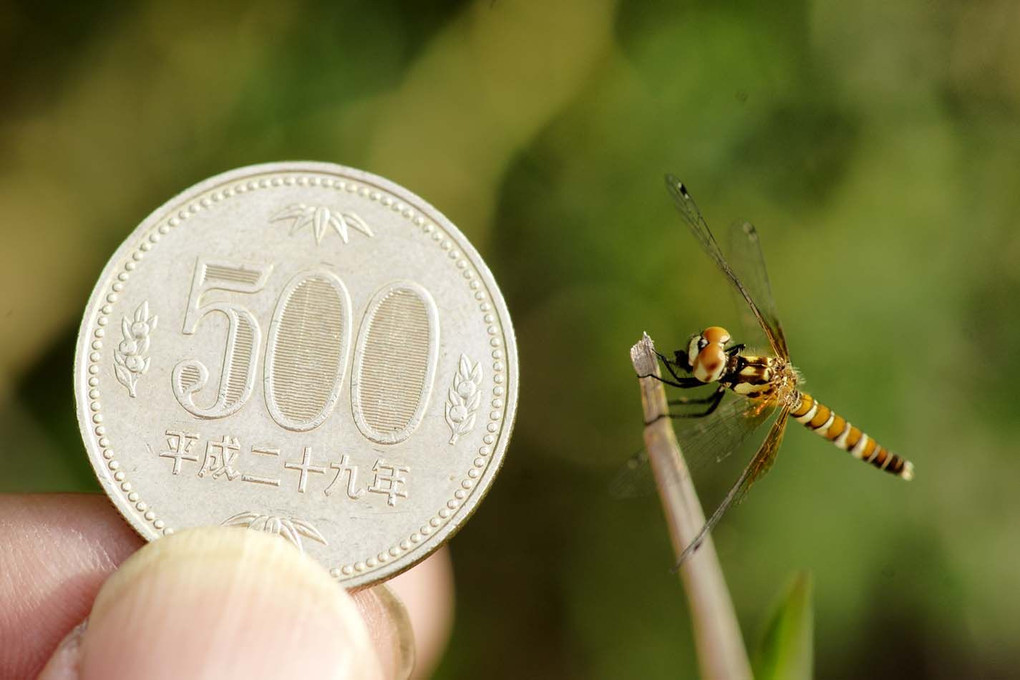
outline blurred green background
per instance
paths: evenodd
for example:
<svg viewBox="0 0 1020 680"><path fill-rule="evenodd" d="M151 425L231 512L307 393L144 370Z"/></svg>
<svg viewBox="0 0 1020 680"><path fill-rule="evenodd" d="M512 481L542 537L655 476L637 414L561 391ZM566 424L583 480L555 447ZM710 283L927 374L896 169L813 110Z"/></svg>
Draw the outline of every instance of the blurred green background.
<svg viewBox="0 0 1020 680"><path fill-rule="evenodd" d="M383 174L426 198L456 222L486 257L506 296L519 336L522 390L517 428L503 473L477 515L452 543L458 587L457 627L437 677L681 678L696 673L687 612L656 498L615 501L606 487L641 438L641 405L627 351L646 329L662 348L682 346L692 331L735 317L725 284L674 214L660 177L667 170L682 175L718 232L734 219L751 218L760 230L794 359L816 394L917 465L917 479L909 485L855 462L794 425L773 471L719 527L715 539L750 644L794 570L811 569L815 583L816 669L818 678L986 677L1016 675L1020 666L1020 468L1016 389L1020 381L1020 229L1020 6L1008 0L972 2L795 0L770 3L582 0L385 1L63 3L39 0L0 7L0 490L98 490L77 433L71 385L74 338L89 291L114 247L157 205L194 182L236 166L290 158L332 161Z"/></svg>

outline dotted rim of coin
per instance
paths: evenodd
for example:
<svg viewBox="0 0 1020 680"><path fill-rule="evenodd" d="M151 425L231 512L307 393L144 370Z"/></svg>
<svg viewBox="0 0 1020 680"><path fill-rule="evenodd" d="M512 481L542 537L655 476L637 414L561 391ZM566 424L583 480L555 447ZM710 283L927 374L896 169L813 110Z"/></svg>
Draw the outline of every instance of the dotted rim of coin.
<svg viewBox="0 0 1020 680"><path fill-rule="evenodd" d="M407 203L373 185L306 172L270 173L260 178L226 182L226 186L209 190L189 201L174 215L160 220L126 259L108 288L96 315L87 370L88 397L92 428L106 466L130 503L157 532L167 536L174 532L138 494L127 479L106 436L100 401L99 365L105 332L113 307L131 274L149 251L169 232L206 208L240 194L283 186L317 186L359 195L389 208L406 219L447 253L450 261L460 271L481 311L490 339L493 376L491 410L478 454L453 496L415 532L388 549L364 560L331 568L329 573L337 579L368 573L412 550L445 525L476 487L476 481L483 475L500 434L507 378L503 347L505 337L488 295L470 261L458 250L443 229Z"/></svg>

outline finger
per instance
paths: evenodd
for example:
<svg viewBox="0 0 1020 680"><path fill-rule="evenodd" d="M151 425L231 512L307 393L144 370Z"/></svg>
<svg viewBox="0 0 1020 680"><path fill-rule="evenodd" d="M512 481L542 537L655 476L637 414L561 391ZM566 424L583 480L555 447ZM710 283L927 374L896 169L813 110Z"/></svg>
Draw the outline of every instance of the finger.
<svg viewBox="0 0 1020 680"><path fill-rule="evenodd" d="M416 666L415 640L406 608L387 586L384 584L352 594L356 606L367 626L377 655L381 663L384 677L397 679L431 677L431 665L424 671ZM74 628L53 653L40 677L54 679L78 678L82 638L87 626L84 622Z"/></svg>
<svg viewBox="0 0 1020 680"><path fill-rule="evenodd" d="M70 645L76 638L68 633L87 616L100 586L119 564L144 543L103 496L79 494L0 495L0 584L0 678L35 677L64 637ZM453 580L448 551L444 548L422 563L389 582L405 604L413 625L417 648L416 677L429 677L448 640L453 609ZM365 610L364 595L354 596L360 607ZM379 631L373 631L373 640L382 641Z"/></svg>
<svg viewBox="0 0 1020 680"><path fill-rule="evenodd" d="M415 666L416 652L414 634L407 610L402 601L386 584L380 584L351 594L374 643L376 655L380 660L385 677L406 680L410 678Z"/></svg>
<svg viewBox="0 0 1020 680"><path fill-rule="evenodd" d="M36 495L0 495L0 596L0 678L27 678L36 676L60 640L86 616L101 585L116 567L143 544L143 540L126 524L106 498L98 495L42 494Z"/></svg>
<svg viewBox="0 0 1020 680"><path fill-rule="evenodd" d="M414 633L416 648L416 661L413 678L430 678L442 655L450 636L453 621L454 603L454 591L453 570L448 548L444 547L410 570L399 575L387 583L404 604L407 610Z"/></svg>
<svg viewBox="0 0 1020 680"><path fill-rule="evenodd" d="M40 677L45 679L204 678L257 680L263 678L383 678L383 669L364 620L353 599L330 577L327 571L285 541L265 533L228 528L209 528L182 532L147 545L120 568L99 591L85 631L60 650Z"/></svg>

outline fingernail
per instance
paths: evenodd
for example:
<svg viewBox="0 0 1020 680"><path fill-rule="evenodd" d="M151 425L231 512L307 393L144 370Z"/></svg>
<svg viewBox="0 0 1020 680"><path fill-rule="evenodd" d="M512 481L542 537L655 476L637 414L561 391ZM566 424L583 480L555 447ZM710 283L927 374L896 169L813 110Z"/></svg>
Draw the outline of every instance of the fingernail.
<svg viewBox="0 0 1020 680"><path fill-rule="evenodd" d="M51 656L41 673L37 676L37 680L64 680L78 677L78 668L80 657L81 642L87 625L87 620L74 628L61 642Z"/></svg>
<svg viewBox="0 0 1020 680"><path fill-rule="evenodd" d="M402 600L385 584L380 584L373 587L359 591L352 596L357 604L362 617L368 627L386 677L402 680L410 678L415 668L416 654L415 636L408 612Z"/></svg>
<svg viewBox="0 0 1020 680"><path fill-rule="evenodd" d="M257 680L263 678L382 678L380 665L367 629L354 601L320 566L278 536L237 528L211 528L183 532L152 542L125 563L100 590L80 644L77 674L50 677L117 680L124 678L204 678Z"/></svg>

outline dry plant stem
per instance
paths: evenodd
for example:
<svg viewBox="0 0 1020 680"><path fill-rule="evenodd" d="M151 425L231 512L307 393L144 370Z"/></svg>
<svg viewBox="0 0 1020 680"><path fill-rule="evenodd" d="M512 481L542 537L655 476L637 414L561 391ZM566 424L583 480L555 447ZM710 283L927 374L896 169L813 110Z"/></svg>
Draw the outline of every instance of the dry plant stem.
<svg viewBox="0 0 1020 680"><path fill-rule="evenodd" d="M707 680L752 678L749 661L733 606L711 537L707 536L697 551L682 564L680 573L690 606L701 677ZM645 445L665 514L675 554L679 557L684 548L694 539L705 522L705 517L669 418L664 416L669 410L662 382L646 376L640 382L646 427L644 431ZM631 350L632 363L639 376L660 375L658 363L652 340L646 334Z"/></svg>

